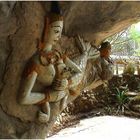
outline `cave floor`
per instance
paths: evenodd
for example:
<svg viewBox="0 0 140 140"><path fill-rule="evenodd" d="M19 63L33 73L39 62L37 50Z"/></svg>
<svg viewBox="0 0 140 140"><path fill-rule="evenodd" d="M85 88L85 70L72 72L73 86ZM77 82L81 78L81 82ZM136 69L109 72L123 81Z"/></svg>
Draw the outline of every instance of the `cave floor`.
<svg viewBox="0 0 140 140"><path fill-rule="evenodd" d="M140 125L140 120L138 119L130 118L126 117L106 116L101 116L99 117L94 117L86 119L81 120L78 124L72 126L64 129L59 132L51 137L48 138L48 140L74 140L78 139L85 140L85 139L90 140L140 140L140 129L139 131Z"/></svg>

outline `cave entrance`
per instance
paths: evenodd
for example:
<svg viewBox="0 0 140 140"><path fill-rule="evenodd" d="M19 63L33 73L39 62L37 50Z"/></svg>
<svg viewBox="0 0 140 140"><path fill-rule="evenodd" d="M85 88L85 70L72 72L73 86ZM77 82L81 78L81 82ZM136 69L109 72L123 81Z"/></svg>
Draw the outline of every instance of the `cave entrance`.
<svg viewBox="0 0 140 140"><path fill-rule="evenodd" d="M127 28L116 34L106 39L108 41L112 44L112 54L111 56L114 61L115 61L114 72L115 75L122 74L124 73L127 65L129 64L130 68L129 72L130 71L133 71L134 74L139 75L140 73L139 67L140 61L140 22L133 24Z"/></svg>

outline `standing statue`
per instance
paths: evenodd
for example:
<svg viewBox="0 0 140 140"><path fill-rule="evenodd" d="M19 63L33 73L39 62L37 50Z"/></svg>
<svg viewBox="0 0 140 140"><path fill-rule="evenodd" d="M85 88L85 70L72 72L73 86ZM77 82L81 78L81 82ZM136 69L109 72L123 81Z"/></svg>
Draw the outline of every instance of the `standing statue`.
<svg viewBox="0 0 140 140"><path fill-rule="evenodd" d="M61 54L60 52L52 48L54 44L58 41L61 36L62 31L63 27L63 20L61 15L59 6L57 1L53 1L51 6L51 10L50 17L46 19L45 29L44 32L43 39L40 41L39 46L40 50L37 51L32 57L26 67L24 73L24 81L21 88L21 92L19 98L19 103L24 105L28 105L37 104L41 106L41 110L38 113L38 120L41 122L45 123L49 121L50 117L50 107L49 102L54 102L61 101L61 103L60 110L61 110L66 106L66 102L69 92L68 88L69 88L75 79L75 75L81 73L81 69L72 61L66 56ZM40 83L41 87L39 91L34 90L35 85L36 83ZM68 78L70 78L71 76L71 83L69 83Z"/></svg>

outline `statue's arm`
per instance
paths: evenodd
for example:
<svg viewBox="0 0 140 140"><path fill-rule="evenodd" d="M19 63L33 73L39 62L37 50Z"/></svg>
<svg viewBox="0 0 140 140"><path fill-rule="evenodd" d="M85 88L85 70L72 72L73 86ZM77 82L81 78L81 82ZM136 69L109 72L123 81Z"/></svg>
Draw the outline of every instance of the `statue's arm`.
<svg viewBox="0 0 140 140"><path fill-rule="evenodd" d="M45 94L39 93L31 92L36 81L36 80L38 73L35 71L34 71L31 73L26 77L24 82L21 88L21 92L20 95L22 96L19 96L19 103L22 104L27 105L31 104L35 104L43 100L44 98L45 100Z"/></svg>

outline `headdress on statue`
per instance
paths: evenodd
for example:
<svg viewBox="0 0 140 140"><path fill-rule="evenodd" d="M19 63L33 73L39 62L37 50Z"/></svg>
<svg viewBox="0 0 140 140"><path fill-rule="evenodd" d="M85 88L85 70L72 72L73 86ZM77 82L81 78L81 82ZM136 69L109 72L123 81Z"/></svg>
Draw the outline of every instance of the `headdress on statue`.
<svg viewBox="0 0 140 140"><path fill-rule="evenodd" d="M103 42L102 41L101 46L99 49L99 51L111 49L111 46L110 42L106 41L107 42Z"/></svg>
<svg viewBox="0 0 140 140"><path fill-rule="evenodd" d="M49 22L52 23L56 21L63 21L62 12L60 8L59 2L57 1L52 1L51 3L51 7L49 17Z"/></svg>
<svg viewBox="0 0 140 140"><path fill-rule="evenodd" d="M106 41L106 42L101 43L101 47L99 49L101 58L102 57L109 57L110 53L109 55L109 50L111 50L111 46L110 42Z"/></svg>
<svg viewBox="0 0 140 140"><path fill-rule="evenodd" d="M63 21L62 12L60 8L59 3L58 1L51 1L51 6L49 14L46 18L45 21L45 28L44 26L45 30L43 31L42 38L42 39L40 43L38 48L39 48L40 51L43 47L44 48L45 45L44 40L45 42L45 38L47 38L48 28L49 30L49 25L53 23L54 22L59 21Z"/></svg>

